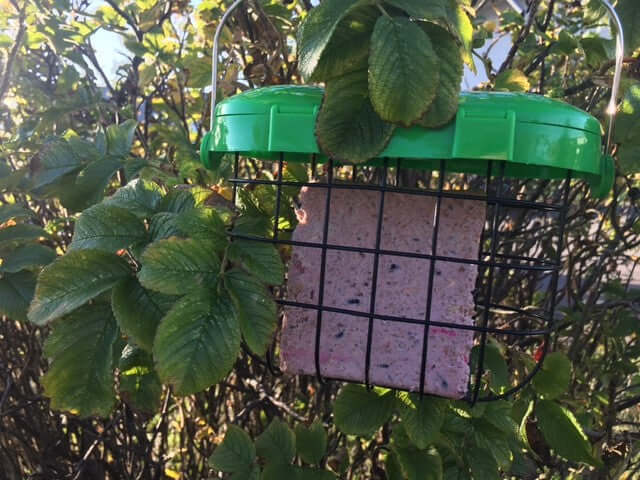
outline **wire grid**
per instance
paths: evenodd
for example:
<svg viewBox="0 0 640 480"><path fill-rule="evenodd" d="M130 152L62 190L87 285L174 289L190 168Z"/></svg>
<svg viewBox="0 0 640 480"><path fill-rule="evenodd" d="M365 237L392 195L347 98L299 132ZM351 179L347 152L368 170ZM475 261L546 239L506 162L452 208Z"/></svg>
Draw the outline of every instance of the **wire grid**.
<svg viewBox="0 0 640 480"><path fill-rule="evenodd" d="M431 172L431 180L418 188L403 186L402 177L409 169L403 168L403 159L384 159L382 167L346 167L331 160L320 166L324 170L322 178L318 177L318 163L314 155L310 164L311 178L307 182L284 180L283 174L286 164L284 152L279 155L279 160L261 163L262 168L256 168L256 161L247 162L236 152L233 164L233 176L229 180L233 190L233 203L237 202L239 188L255 188L260 185L273 186L276 192L273 231L269 237L229 233L235 238L288 246L321 248L318 303L304 303L287 300L285 287L279 290L277 301L281 307L295 307L315 311L317 317L314 354L316 376L321 383L327 380L350 381L345 379L328 377L321 374L320 349L323 313L330 312L368 319L364 383L371 388L370 373L374 319L424 326L420 373L420 396L425 394L424 388L430 326L475 331L476 365L469 378L469 387L465 400L472 404L506 398L526 386L540 369L547 354L554 327L565 223L568 209L572 172L568 170L552 202L542 202L528 199L521 191L513 191L510 181L505 178L505 161L488 161L486 175L475 180L483 184L482 193L447 188L447 161L441 159L438 171ZM429 260L427 279L427 301L425 318L407 318L376 313L375 305L379 259L383 255ZM381 238L385 197L388 192L435 197L435 205L430 254L381 249ZM375 248L335 245L328 242L331 213L331 192L336 189L379 191L380 198L378 210ZM324 305L324 296L327 253L333 249L373 255L373 274L369 312L365 312ZM438 261L478 266L478 275L474 297L476 311L474 326L431 320L435 266ZM487 215L477 259L438 255L438 237L443 197L485 202ZM538 345L536 365L515 384L500 393L481 391L486 370L486 349L489 335L512 340L517 339L526 345ZM292 230L280 229L283 193L285 187L326 189L326 199L322 243L295 241L290 238ZM536 310L494 301L499 279L508 278L513 280L528 278L544 290L544 301ZM504 226L515 215L528 219L529 231L543 232L544 246L532 247L529 255L510 253L507 247L525 239L504 239ZM266 362L274 374L280 374L271 348ZM518 322L497 322L492 320L503 317L505 313L516 316ZM336 183L336 169L352 168L350 177L341 176ZM259 173L266 168L274 172L273 179L261 177Z"/></svg>

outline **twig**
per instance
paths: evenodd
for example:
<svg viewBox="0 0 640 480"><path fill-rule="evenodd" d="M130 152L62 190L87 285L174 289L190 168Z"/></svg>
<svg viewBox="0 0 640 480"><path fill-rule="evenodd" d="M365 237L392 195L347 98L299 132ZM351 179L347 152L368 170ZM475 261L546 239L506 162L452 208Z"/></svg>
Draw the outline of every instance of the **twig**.
<svg viewBox="0 0 640 480"><path fill-rule="evenodd" d="M2 80L0 84L0 101L1 103L8 90L10 85L10 80L13 72L13 68L19 51L22 45L26 31L26 26L25 22L26 18L26 1L22 9L19 10L19 27L14 44L11 50L2 76Z"/></svg>

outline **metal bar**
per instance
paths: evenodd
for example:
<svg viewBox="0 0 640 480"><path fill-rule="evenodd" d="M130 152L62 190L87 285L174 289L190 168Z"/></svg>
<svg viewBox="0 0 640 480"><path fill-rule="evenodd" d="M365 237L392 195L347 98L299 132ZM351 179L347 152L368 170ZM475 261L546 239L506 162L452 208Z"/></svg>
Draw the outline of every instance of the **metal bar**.
<svg viewBox="0 0 640 480"><path fill-rule="evenodd" d="M375 254L395 256L410 258L423 259L471 265L486 266L492 266L499 268L518 270L547 272L558 270L560 267L549 262L538 265L526 265L515 263L502 263L463 258L407 252L381 249L379 250L362 247L355 247L338 245L307 242L280 239L276 241L274 239L228 232L230 236L241 239L267 243L306 247L330 250L344 251L371 254Z"/></svg>
<svg viewBox="0 0 640 480"><path fill-rule="evenodd" d="M426 380L426 371L428 351L428 341L430 326L435 270L437 250L438 237L442 199L442 194L444 187L445 165L445 160L443 159L440 164L438 184L438 194L434 211L434 215L432 235L431 250L432 259L429 266L427 295L425 316L420 375L420 387L419 391L422 396L424 393L424 384Z"/></svg>
<svg viewBox="0 0 640 480"><path fill-rule="evenodd" d="M363 318L368 318L372 316L375 320L380 320L407 324L425 326L425 319L408 318L382 314L372 314L360 311L322 305L287 300L277 299L277 303L284 306L327 312L335 313ZM484 332L499 335L504 335L520 337L537 336L543 336L548 334L553 330L547 329L526 330L516 329L506 329L491 327L484 328L474 325L457 324L448 322L429 320L428 324L431 326L455 330L461 330L477 332Z"/></svg>
<svg viewBox="0 0 640 480"><path fill-rule="evenodd" d="M563 207L559 205L505 198L487 197L483 195L473 194L456 191L443 191L440 195L444 198L452 198L481 201L490 204L494 204L499 202L502 206L513 208L532 209L548 212L559 212ZM438 197L438 192L430 190L423 190L407 188L387 187L387 192L394 193L404 193L412 195ZM378 185L343 183L334 183L331 187L337 189L360 190L380 191L381 187ZM327 188L327 183L283 181L281 185L285 186L319 188ZM247 179L233 178L226 180L232 183L254 185L271 185L275 182L269 180Z"/></svg>
<svg viewBox="0 0 640 480"><path fill-rule="evenodd" d="M323 240L321 254L320 276L319 280L320 284L318 290L318 305L322 307L324 299L324 293L326 265L328 235L330 220L330 213L331 197L333 178L333 161L329 159L328 170L328 174L327 191L325 207L325 214L323 230ZM320 344L322 328L322 317L324 309L322 308L317 310L316 331L314 357L317 377L320 382L324 383L321 373L320 360Z"/></svg>
<svg viewBox="0 0 640 480"><path fill-rule="evenodd" d="M500 205L499 203L494 206L493 216L491 224L491 252L484 306L482 328L486 328L489 322L491 298L493 291L493 282L495 258L497 250L499 224L500 220ZM481 336L477 368L471 405L475 405L479 396L481 383L481 379L484 373L484 358L487 339L487 332L483 331ZM502 189L504 178L505 162L501 162L500 170L500 174L498 178L498 198L502 193ZM491 162L488 168L488 173L487 182L490 183L491 167Z"/></svg>
<svg viewBox="0 0 640 480"><path fill-rule="evenodd" d="M273 229L273 237L276 241L278 240L281 205L282 191L282 187L284 163L284 153L281 152L279 156L278 167L277 181L276 183L277 187L276 195L275 218Z"/></svg>
<svg viewBox="0 0 640 480"><path fill-rule="evenodd" d="M384 159L384 172L381 180L381 184L383 188L380 192L380 197L377 222L374 261L372 275L372 280L369 310L370 316L368 322L367 338L365 364L365 383L369 388L370 384L370 370L371 352L373 333L374 319L376 300L379 262L385 202L385 188L387 183L388 167L388 160Z"/></svg>

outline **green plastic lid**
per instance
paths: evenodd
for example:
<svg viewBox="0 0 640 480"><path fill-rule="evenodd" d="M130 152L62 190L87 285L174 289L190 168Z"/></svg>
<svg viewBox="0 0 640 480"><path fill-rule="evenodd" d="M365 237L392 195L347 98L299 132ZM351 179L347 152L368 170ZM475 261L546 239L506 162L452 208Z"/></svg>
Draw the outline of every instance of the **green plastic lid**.
<svg viewBox="0 0 640 480"><path fill-rule="evenodd" d="M505 161L505 175L520 178L564 178L568 170L589 182L596 197L604 196L612 189L614 178L613 159L602 154L602 129L597 119L583 111L563 102L532 94L487 92L462 93L456 119L441 129L397 128L392 139L380 158L369 161L367 165L380 165L382 158L402 158L404 168L438 169L442 159L446 159L446 169L452 172L486 174L487 161ZM213 128L204 139L201 149L202 162L209 168L216 168L222 154L235 152L264 159L277 159L283 152L287 161L309 162L314 154L319 162L326 161L319 149L314 134L316 117L321 104L323 92L321 88L305 86L277 86L248 91L225 100L217 105Z"/></svg>

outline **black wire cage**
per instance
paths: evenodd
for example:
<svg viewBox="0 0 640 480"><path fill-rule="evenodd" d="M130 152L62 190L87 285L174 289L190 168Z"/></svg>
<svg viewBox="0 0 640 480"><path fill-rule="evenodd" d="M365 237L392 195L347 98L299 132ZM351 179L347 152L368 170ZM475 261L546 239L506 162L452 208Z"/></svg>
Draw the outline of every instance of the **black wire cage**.
<svg viewBox="0 0 640 480"><path fill-rule="evenodd" d="M587 180L594 195L605 196L613 184L613 161L608 155L611 130L603 155L600 123L588 114L565 104L532 95L472 93L463 95L456 120L441 130L398 129L382 157L360 165L340 163L319 153L313 131L323 90L313 87L271 87L238 94L213 108L212 127L201 148L202 160L210 169L228 164L234 204L246 207L259 200L272 219L270 232L231 232L233 239L274 244L289 261L288 284L274 290L284 316L282 338L266 359L275 374L280 372L273 357L277 350L286 361L292 373L315 374L320 381L342 380L468 400L472 404L504 398L525 387L542 367L555 328L561 278L564 233L574 181ZM400 283L389 280L398 266L407 266ZM220 29L240 0L227 10L215 37L215 60ZM351 236L348 232L369 231L367 242ZM615 106L619 77L615 78L611 105ZM407 225L425 225L418 234ZM303 294L296 294L293 282L302 285ZM214 91L217 68L214 60Z"/></svg>

